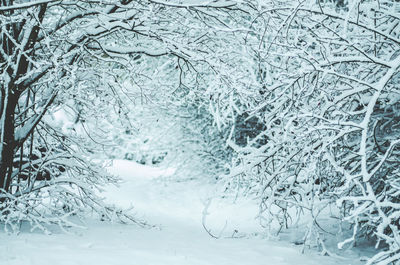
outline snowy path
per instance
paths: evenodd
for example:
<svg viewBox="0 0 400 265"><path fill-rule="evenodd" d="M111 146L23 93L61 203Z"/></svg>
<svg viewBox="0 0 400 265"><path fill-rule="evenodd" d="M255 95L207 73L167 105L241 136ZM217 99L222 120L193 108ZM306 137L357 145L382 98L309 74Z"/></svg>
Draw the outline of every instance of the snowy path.
<svg viewBox="0 0 400 265"><path fill-rule="evenodd" d="M193 183L170 183L157 180L157 176L165 172L124 161L116 161L113 172L121 175L126 182L121 188L110 188L106 195L109 200L123 206L128 206L134 203L136 211L141 214L149 223L161 225L161 229L145 229L130 225L111 224L103 222L91 221L87 230L81 230L73 234L55 234L48 236L38 233L22 233L17 236L0 233L0 265L73 265L77 264L92 265L280 265L289 264L320 265L361 264L353 260L341 260L314 254L301 255L300 248L284 242L270 241L254 235L241 238L232 238L233 234L240 235L242 230L249 234L261 231L249 213L256 207L246 202L240 202L234 205L230 205L221 201L212 202L209 210L210 214L207 221L215 234L222 230L221 239L211 238L202 227L202 211L207 198L211 195L210 186ZM238 232L234 233L235 228Z"/></svg>

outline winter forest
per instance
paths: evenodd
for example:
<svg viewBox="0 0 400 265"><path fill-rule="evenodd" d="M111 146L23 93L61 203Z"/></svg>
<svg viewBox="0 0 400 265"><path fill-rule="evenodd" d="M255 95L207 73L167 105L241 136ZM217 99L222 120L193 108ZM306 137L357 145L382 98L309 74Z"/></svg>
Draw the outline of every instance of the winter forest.
<svg viewBox="0 0 400 265"><path fill-rule="evenodd" d="M363 264L400 265L400 0L0 0L0 264L75 264L202 265Z"/></svg>

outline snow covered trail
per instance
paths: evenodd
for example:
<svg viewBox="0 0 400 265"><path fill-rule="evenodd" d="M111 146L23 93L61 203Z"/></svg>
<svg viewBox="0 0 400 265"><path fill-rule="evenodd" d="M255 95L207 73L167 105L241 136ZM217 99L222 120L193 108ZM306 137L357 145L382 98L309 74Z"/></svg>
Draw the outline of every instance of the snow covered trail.
<svg viewBox="0 0 400 265"><path fill-rule="evenodd" d="M134 205L136 212L140 213L142 218L153 224L159 225L161 229L146 229L131 225L112 224L98 221L88 221L88 229L68 234L63 233L48 235L24 232L18 235L7 235L3 232L0 233L0 265L88 265L92 264L99 265L283 265L287 264L300 265L320 265L361 264L354 260L347 260L321 256L316 253L303 255L298 247L286 242L270 241L255 234L261 231L253 217L254 206L250 202L242 201L232 205L222 200L211 201L206 222L212 233L222 236L218 239L209 236L202 227L202 212L212 194L212 185L195 182L169 182L160 180L158 176L174 174L171 170L164 171L125 161L115 161L111 171L124 179L124 184L119 188L109 187L105 195L109 201L122 206ZM252 236L243 236L242 230Z"/></svg>

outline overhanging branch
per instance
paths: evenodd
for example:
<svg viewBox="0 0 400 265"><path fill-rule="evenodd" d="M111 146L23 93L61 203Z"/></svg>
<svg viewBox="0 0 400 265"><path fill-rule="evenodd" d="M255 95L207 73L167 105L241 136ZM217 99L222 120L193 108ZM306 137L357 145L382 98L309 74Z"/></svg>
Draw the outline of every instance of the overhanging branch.
<svg viewBox="0 0 400 265"><path fill-rule="evenodd" d="M36 6L44 4L47 4L57 2L62 2L62 0L40 0L32 2L31 2L19 4L15 4L11 6L4 6L0 7L0 12L3 11L9 11L21 9L25 9Z"/></svg>

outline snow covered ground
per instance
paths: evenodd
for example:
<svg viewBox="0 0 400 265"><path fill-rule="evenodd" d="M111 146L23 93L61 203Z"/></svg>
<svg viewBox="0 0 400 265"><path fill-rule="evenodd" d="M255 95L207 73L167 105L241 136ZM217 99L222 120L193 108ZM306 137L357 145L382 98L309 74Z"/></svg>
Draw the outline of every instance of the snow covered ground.
<svg viewBox="0 0 400 265"><path fill-rule="evenodd" d="M309 251L305 254L301 254L301 248L288 241L268 240L263 235L263 231L253 217L258 208L251 201L239 200L234 204L226 200L214 198L213 185L198 181L184 182L165 181L161 176L173 175L173 170L164 170L148 167L125 161L115 161L110 171L123 177L124 183L120 188L108 187L105 195L108 201L124 207L134 206L139 217L156 226L156 228L143 228L133 225L112 224L105 222L91 220L87 222L87 229L75 230L70 234L56 233L49 235L38 233L23 232L18 235L8 235L3 232L0 233L0 265L88 265L92 264L101 265L240 265L281 265L288 264L321 265L362 264L357 256L349 255L353 258L337 258L322 256L315 251ZM202 225L203 210L209 205L205 221L206 227L220 239L212 238L204 229Z"/></svg>

